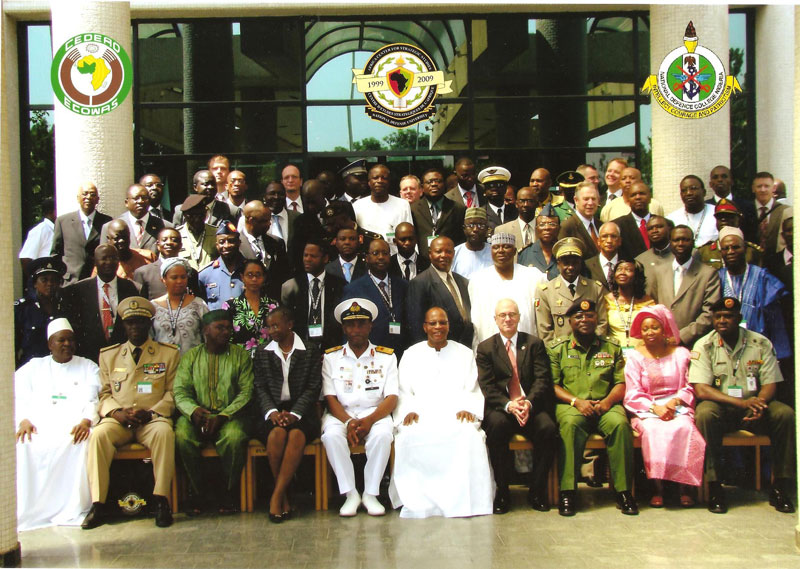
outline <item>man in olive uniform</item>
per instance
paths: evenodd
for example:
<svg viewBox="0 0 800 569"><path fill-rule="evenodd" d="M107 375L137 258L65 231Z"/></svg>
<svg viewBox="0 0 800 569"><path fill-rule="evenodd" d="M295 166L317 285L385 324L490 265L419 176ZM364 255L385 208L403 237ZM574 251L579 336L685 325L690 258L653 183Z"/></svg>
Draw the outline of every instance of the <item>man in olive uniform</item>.
<svg viewBox="0 0 800 569"><path fill-rule="evenodd" d="M592 432L598 432L605 437L613 485L617 493L617 504L623 514L638 515L638 506L630 491L633 483L633 434L622 403L625 392L624 363L621 348L613 339L601 337L596 334L598 319L595 302L587 299L577 299L566 312L571 330L568 336L558 338L549 343L548 348L557 404L555 412L561 439L559 458L560 486L559 515L571 516L576 513L576 488L577 476L588 435Z"/></svg>
<svg viewBox="0 0 800 569"><path fill-rule="evenodd" d="M390 456L393 437L393 423L390 415L398 402L398 375L396 358L392 349L372 344L369 339L373 319L378 312L377 306L367 299L355 298L341 302L335 309L335 319L340 322L347 341L346 345L331 348L325 351L322 368L323 392L329 409L323 417L321 438L338 482L340 493L347 495L339 516L348 517L356 515L359 505L363 504L370 515L379 516L385 514L385 508L377 499L381 480ZM364 445L367 459L364 469L364 493L361 497L356 489L354 470L349 446Z"/></svg>
<svg viewBox="0 0 800 569"><path fill-rule="evenodd" d="M714 215L716 219L716 226L718 231L727 226L741 228L742 215L734 203L724 198L717 203L714 211ZM719 238L708 242L697 249L696 253L702 262L709 265L718 270L725 266L723 261L720 242ZM761 266L762 255L764 251L760 246L745 240L746 263Z"/></svg>
<svg viewBox="0 0 800 569"><path fill-rule="evenodd" d="M768 433L771 439L774 481L769 503L780 512L791 513L795 511L789 496L793 486L791 479L793 475L795 440L795 413L790 407L774 399L778 383L783 381L772 343L765 336L741 327L741 304L735 297L724 297L711 306L713 330L695 342L689 372L689 382L693 384L699 401L695 415L696 425L706 442L705 479L709 485L708 509L713 513L727 512L726 498L719 481L723 435L740 428L757 433Z"/></svg>
<svg viewBox="0 0 800 569"><path fill-rule="evenodd" d="M604 299L604 286L598 281L581 276L583 265L583 250L581 241L574 237L564 237L553 246L553 253L558 264L559 275L545 283L539 284L535 302L538 335L545 343L559 337L567 336L571 331L566 312L576 299L590 300L597 305L598 326L597 333L604 336L607 329L607 308Z"/></svg>
<svg viewBox="0 0 800 569"><path fill-rule="evenodd" d="M103 523L103 506L107 497L109 482L109 469L117 447L135 441L150 449L155 482L153 493L156 501L156 526L166 527L172 524L171 508L167 498L174 473L174 435L171 417L174 410L173 393L173 382L178 365L179 353L177 346L154 341L148 336L155 307L146 298L134 296L120 301L117 310L128 339L125 343L108 346L100 351L99 361L101 386L99 415L102 419L90 434L88 456L88 472L93 505L82 524L83 529L91 529Z"/></svg>

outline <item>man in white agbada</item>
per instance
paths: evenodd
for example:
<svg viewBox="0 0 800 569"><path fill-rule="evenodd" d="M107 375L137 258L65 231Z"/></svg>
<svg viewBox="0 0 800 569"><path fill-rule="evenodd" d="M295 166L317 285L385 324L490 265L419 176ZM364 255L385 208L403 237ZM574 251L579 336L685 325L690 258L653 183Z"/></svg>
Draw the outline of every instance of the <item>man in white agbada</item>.
<svg viewBox="0 0 800 569"><path fill-rule="evenodd" d="M519 307L520 318L518 330L537 336L535 309L535 298L538 285L547 281L546 274L534 267L527 267L515 263L516 247L516 237L509 233L495 233L491 239L491 250L493 265L472 274L469 283L469 294L471 299L481 299L472 303L471 317L475 330L473 345L474 351L480 342L496 334L498 330L495 320L494 308L500 299L513 299Z"/></svg>
<svg viewBox="0 0 800 569"><path fill-rule="evenodd" d="M74 355L76 347L75 335L67 319L59 318L50 322L47 331L50 356L32 359L15 372L15 395L17 434L17 503L18 529L22 531L55 525L79 525L92 505L86 464L87 442L91 426L97 422L98 395L100 387L98 366L89 359Z"/></svg>
<svg viewBox="0 0 800 569"><path fill-rule="evenodd" d="M490 469L484 434L480 427L484 406L484 399L477 381L477 370L472 351L459 343L447 341L449 325L444 309L433 307L427 311L423 327L429 339L412 346L406 351L399 367L399 402L394 414L396 429L394 470L389 492L394 507L403 506L400 516L406 518L422 518L432 516L461 517L492 514L494 486Z"/></svg>

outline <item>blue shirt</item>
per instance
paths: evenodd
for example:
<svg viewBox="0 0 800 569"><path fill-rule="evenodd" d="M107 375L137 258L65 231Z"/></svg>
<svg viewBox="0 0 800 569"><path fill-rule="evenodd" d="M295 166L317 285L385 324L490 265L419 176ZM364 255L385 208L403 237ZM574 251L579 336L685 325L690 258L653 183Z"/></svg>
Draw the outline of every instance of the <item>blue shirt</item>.
<svg viewBox="0 0 800 569"><path fill-rule="evenodd" d="M232 273L229 272L225 264L220 258L213 262L201 270L198 275L198 280L205 293L207 303L209 310L213 310L223 308L223 303L242 294L244 288L240 273L237 269Z"/></svg>

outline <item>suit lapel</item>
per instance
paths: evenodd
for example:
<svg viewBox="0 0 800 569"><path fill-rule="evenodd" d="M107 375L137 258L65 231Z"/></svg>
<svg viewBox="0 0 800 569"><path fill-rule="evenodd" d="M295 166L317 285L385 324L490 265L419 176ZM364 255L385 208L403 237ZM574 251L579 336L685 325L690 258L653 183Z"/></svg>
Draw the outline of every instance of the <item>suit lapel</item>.
<svg viewBox="0 0 800 569"><path fill-rule="evenodd" d="M498 333L495 338L495 349L498 354L498 361L501 365L501 370L510 378L512 374L512 367L505 345L505 340L503 336ZM503 388L506 389L507 382L503 382ZM519 370L519 363L518 368Z"/></svg>
<svg viewBox="0 0 800 569"><path fill-rule="evenodd" d="M71 225L72 231L82 245L86 244L87 240L85 236L81 219L80 214L76 211L69 221ZM94 220L89 235L90 241L97 233L94 222ZM97 215L95 213L95 220L97 219Z"/></svg>
<svg viewBox="0 0 800 569"><path fill-rule="evenodd" d="M693 285L699 270L699 265L700 261L693 259L692 264L684 276L678 291L673 301L679 300L687 291Z"/></svg>

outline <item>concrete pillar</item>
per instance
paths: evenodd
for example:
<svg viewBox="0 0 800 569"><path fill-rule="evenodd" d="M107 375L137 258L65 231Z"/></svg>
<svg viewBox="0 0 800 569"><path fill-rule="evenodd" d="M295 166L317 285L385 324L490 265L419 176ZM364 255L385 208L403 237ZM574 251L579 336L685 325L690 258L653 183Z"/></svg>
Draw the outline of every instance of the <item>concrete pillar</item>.
<svg viewBox="0 0 800 569"><path fill-rule="evenodd" d="M96 182L100 196L99 210L114 217L124 211L124 201L127 188L134 180L133 131L133 96L130 92L123 102L113 111L97 116L82 116L68 109L59 101L55 100L56 192L56 207L59 215L78 209L77 188L83 179ZM54 54L68 38L81 33L97 32L112 38L132 57L130 12L130 1L101 1L76 0L68 2L51 2L52 40Z"/></svg>
<svg viewBox="0 0 800 569"><path fill-rule="evenodd" d="M785 182L789 197L794 195L793 180L800 179L794 176L793 132L787 126L793 124L794 106L793 99L787 95L793 91L794 74L788 71L795 69L795 8L790 5L773 5L756 8L755 54L756 62L756 111L757 171L768 171Z"/></svg>
<svg viewBox="0 0 800 569"><path fill-rule="evenodd" d="M667 214L683 206L679 196L679 182L685 175L695 174L705 181L714 165L730 165L730 104L709 117L697 119L685 119L672 116L652 101L652 162L654 195L662 204ZM699 44L713 51L720 58L729 74L729 26L727 5L660 5L652 4L650 10L650 72L654 75L669 52L682 45L685 30L691 18L697 31Z"/></svg>
<svg viewBox="0 0 800 569"><path fill-rule="evenodd" d="M3 13L3 1L0 0L0 131L4 140L18 142L0 144L0 199L9 206L0 209L0 226L11 229L6 231L0 231L0 250L7 260L6 267L18 270L19 264L13 261L20 246L20 223L19 150L19 108L16 21ZM0 383L0 455L3 459L0 463L0 565L7 567L19 566L20 561L20 548L17 536L16 509L16 476L13 378L14 368L14 326L4 326L0 332L0 377L5 378ZM0 320L13 323L14 279L14 270L0 271Z"/></svg>

